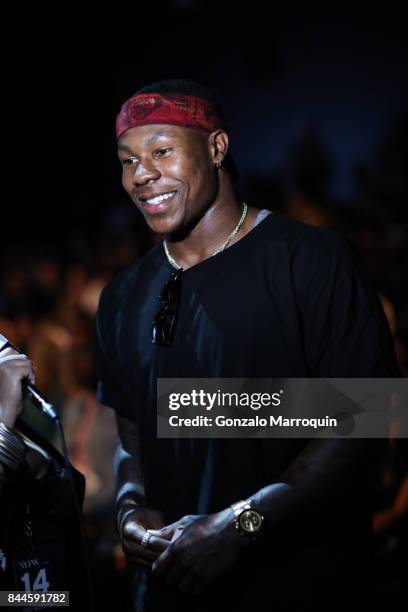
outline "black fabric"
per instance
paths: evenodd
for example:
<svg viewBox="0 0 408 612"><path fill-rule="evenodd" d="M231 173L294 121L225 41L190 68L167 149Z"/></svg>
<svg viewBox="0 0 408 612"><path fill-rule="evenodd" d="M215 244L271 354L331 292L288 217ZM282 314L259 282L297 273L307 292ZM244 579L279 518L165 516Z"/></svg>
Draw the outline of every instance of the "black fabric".
<svg viewBox="0 0 408 612"><path fill-rule="evenodd" d="M2 589L15 590L26 590L27 584L22 579L25 575L32 590L65 590L70 592L70 610L91 610L83 555L81 547L81 535L79 521L71 487L63 458L59 452L24 420L19 418L17 424L19 430L44 449L52 458L46 474L37 480L23 467L16 473L8 484L3 486L1 494L0 519L0 548L5 554L7 565L5 571L0 573L0 585ZM85 480L82 474L71 466L76 490L82 507L85 489ZM30 522L31 538L27 532L27 518ZM24 608L28 611L33 609L29 606ZM36 579L39 585L35 586Z"/></svg>
<svg viewBox="0 0 408 612"><path fill-rule="evenodd" d="M307 226L285 215L273 213L234 245L184 272L179 319L172 348L153 345L150 338L152 320L159 306L158 295L172 271L160 243L141 260L114 279L102 292L97 318L98 358L100 379L99 400L139 424L141 435L141 459L147 504L163 511L169 523L187 514L216 512L273 482L308 441L297 439L156 439L156 377L251 377L255 378L320 377L385 377L398 375L391 339L380 304L350 247L333 231ZM273 534L273 556L257 551L250 570L244 566L245 580L240 580L236 571L232 578L238 603L256 601L262 590L259 576L276 575L276 591L283 590L284 576L299 580L309 554L308 572L326 571L338 576L347 552L350 576L352 563L362 564L370 534L370 517L364 490L357 479L350 483L348 493L335 500L327 514L316 514L309 530L301 521L289 528L281 542L279 534ZM200 609L199 602L186 601L187 610ZM175 608L182 605L176 594L166 593L167 601L175 597ZM148 596L154 598L158 589L151 589ZM228 592L228 576L222 592Z"/></svg>

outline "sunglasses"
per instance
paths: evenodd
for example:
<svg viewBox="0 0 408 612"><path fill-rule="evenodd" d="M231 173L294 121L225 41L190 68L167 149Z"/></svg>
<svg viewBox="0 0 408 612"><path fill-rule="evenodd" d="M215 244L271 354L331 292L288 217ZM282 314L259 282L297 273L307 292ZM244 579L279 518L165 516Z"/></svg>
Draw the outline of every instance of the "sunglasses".
<svg viewBox="0 0 408 612"><path fill-rule="evenodd" d="M164 286L159 297L162 303L161 307L153 319L152 328L152 342L157 345L169 347L172 346L175 330L179 310L179 306L181 295L181 283L183 270L181 268L174 271L169 279Z"/></svg>

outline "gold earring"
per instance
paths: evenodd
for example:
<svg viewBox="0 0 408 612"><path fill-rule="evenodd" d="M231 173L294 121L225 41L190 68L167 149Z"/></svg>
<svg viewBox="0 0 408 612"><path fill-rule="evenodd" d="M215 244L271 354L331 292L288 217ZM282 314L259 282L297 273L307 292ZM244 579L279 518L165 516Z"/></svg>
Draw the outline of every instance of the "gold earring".
<svg viewBox="0 0 408 612"><path fill-rule="evenodd" d="M223 169L222 168L222 161L219 161L215 163L216 168L219 170Z"/></svg>

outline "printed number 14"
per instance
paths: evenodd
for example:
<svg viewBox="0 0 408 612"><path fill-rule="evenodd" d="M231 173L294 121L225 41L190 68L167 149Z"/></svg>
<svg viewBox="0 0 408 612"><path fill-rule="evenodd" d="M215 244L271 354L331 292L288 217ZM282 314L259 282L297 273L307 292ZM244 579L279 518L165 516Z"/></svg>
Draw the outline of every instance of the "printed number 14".
<svg viewBox="0 0 408 612"><path fill-rule="evenodd" d="M47 580L46 571L44 568L40 569L35 579L31 590L30 585L30 576L27 571L21 578L21 580L24 584L24 591L42 591L47 592L50 585Z"/></svg>

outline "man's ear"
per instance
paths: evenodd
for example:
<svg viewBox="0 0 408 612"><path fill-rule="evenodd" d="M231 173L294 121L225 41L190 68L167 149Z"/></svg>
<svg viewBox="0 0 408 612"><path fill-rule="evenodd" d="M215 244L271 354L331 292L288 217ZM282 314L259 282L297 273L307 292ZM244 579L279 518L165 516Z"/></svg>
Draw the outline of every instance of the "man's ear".
<svg viewBox="0 0 408 612"><path fill-rule="evenodd" d="M227 154L229 143L229 139L227 133L223 130L219 129L211 133L209 137L209 148L214 164L218 162L222 162Z"/></svg>

